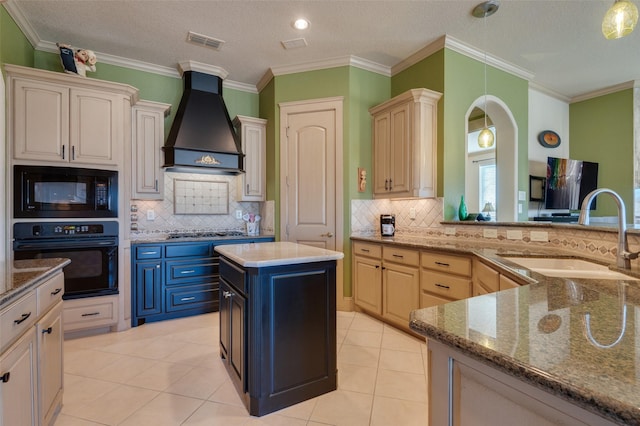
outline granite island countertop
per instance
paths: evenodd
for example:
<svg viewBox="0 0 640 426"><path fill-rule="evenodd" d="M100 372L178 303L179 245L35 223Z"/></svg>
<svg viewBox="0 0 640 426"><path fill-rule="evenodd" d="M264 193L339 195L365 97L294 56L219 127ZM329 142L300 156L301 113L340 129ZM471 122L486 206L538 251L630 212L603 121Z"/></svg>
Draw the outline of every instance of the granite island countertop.
<svg viewBox="0 0 640 426"><path fill-rule="evenodd" d="M50 258L46 259L18 260L13 262L12 268L5 265L0 277L3 281L0 289L4 290L0 295L0 309L12 302L30 290L36 285L48 277L54 274L68 264L71 260L63 258Z"/></svg>
<svg viewBox="0 0 640 426"><path fill-rule="evenodd" d="M413 311L410 318L411 330L449 346L487 365L619 424L628 425L640 423L640 344L640 280L550 278L509 262L508 256L570 257L566 252L527 248L410 237L383 238L379 236L356 236L351 240L382 243L419 249L434 249L455 254L473 255L493 264L503 273L516 275L531 284L512 289ZM610 264L609 269L620 271L640 279L640 270L625 271Z"/></svg>
<svg viewBox="0 0 640 426"><path fill-rule="evenodd" d="M343 253L311 246L288 242L268 242L257 244L237 244L218 246L214 247L216 252L244 267L253 267L257 268L275 266L318 262L342 259L344 255Z"/></svg>

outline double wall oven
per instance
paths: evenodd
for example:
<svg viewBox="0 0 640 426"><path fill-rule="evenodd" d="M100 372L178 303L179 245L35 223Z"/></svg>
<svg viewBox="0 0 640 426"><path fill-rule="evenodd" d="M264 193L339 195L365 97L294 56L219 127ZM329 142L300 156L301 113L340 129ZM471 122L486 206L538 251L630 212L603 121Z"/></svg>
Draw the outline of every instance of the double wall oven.
<svg viewBox="0 0 640 426"><path fill-rule="evenodd" d="M29 166L15 165L14 170L14 219L27 219L13 224L13 240L14 259L68 258L72 261L64 268L65 282L65 299L71 299L118 294L118 222L112 218L117 218L117 194L118 178L116 171L61 167ZM46 220L56 218L55 222ZM36 221L28 219L46 219Z"/></svg>

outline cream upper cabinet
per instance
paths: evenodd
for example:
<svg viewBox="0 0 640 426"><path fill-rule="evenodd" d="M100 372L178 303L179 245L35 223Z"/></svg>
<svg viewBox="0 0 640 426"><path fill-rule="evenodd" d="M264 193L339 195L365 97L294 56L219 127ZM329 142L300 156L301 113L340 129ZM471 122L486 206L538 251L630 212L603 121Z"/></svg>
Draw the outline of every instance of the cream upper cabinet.
<svg viewBox="0 0 640 426"><path fill-rule="evenodd" d="M242 116L237 116L233 121L234 126L241 139L242 151L244 155L244 167L245 173L240 175L238 179L238 188L237 201L264 201L266 198L266 130L267 120L257 118Z"/></svg>
<svg viewBox="0 0 640 426"><path fill-rule="evenodd" d="M93 165L117 166L121 164L123 147L128 139L131 104L137 101L137 89L127 85L14 65L4 65L8 76L7 89L9 102L7 126L13 145L12 157L16 160L33 160L51 163L67 163L71 162Z"/></svg>
<svg viewBox="0 0 640 426"><path fill-rule="evenodd" d="M170 108L169 104L146 101L140 101L132 107L132 175L132 199L142 199L159 200L163 198L164 174L162 167L162 147L164 143L164 119L168 115Z"/></svg>
<svg viewBox="0 0 640 426"><path fill-rule="evenodd" d="M437 104L442 94L426 89L412 89L368 110L373 118L373 193L375 198L426 197L436 197L437 181Z"/></svg>

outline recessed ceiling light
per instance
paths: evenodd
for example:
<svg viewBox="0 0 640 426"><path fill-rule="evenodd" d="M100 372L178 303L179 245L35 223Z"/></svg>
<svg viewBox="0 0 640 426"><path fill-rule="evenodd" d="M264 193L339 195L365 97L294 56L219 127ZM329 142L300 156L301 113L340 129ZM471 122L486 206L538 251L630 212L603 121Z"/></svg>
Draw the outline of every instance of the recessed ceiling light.
<svg viewBox="0 0 640 426"><path fill-rule="evenodd" d="M299 18L293 22L293 27L296 29L300 30L304 30L308 28L309 26L309 21L303 18Z"/></svg>

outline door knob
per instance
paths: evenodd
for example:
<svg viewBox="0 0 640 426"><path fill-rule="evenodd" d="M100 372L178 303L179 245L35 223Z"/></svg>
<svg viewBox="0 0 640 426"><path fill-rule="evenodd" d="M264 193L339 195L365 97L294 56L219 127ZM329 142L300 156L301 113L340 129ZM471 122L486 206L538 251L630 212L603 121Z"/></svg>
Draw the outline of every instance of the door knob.
<svg viewBox="0 0 640 426"><path fill-rule="evenodd" d="M321 236L330 238L333 237L334 234L331 232L327 232L329 233L323 234Z"/></svg>

